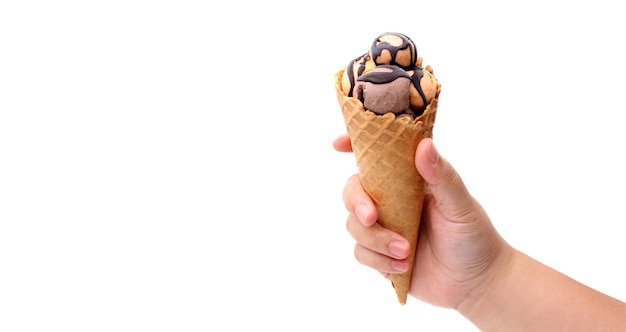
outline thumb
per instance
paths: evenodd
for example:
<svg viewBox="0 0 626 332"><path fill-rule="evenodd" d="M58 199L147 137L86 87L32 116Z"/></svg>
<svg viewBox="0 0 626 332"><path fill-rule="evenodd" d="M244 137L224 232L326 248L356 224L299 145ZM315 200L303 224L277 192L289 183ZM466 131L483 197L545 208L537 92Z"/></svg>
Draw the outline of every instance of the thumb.
<svg viewBox="0 0 626 332"><path fill-rule="evenodd" d="M461 213L470 209L473 204L473 200L460 176L448 161L441 157L431 139L425 138L419 143L416 151L415 162L418 171L426 181L430 190L438 205L444 207L444 210L453 213Z"/></svg>

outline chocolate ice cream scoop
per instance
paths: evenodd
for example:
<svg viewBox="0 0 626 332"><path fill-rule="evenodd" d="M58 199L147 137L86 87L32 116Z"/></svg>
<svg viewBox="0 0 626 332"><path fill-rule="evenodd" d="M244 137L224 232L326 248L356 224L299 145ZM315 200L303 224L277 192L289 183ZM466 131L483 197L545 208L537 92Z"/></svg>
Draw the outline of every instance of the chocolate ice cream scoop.
<svg viewBox="0 0 626 332"><path fill-rule="evenodd" d="M410 110L409 106L411 78L407 72L397 66L389 65L379 65L365 75L358 77L354 90L354 97L361 100L366 109L381 115L390 112L397 114L405 113Z"/></svg>

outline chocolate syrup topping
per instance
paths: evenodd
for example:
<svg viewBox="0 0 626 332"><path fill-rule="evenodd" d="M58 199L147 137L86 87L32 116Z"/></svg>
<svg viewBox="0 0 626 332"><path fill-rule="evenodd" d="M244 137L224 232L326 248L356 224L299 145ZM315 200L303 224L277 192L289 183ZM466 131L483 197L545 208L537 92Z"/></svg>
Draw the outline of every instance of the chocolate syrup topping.
<svg viewBox="0 0 626 332"><path fill-rule="evenodd" d="M401 77L412 79L406 71L397 66L393 65L378 65L376 69L364 75L357 78L357 82L358 81L368 82L376 84L383 84L391 82ZM387 69L385 70L377 70L379 69Z"/></svg>

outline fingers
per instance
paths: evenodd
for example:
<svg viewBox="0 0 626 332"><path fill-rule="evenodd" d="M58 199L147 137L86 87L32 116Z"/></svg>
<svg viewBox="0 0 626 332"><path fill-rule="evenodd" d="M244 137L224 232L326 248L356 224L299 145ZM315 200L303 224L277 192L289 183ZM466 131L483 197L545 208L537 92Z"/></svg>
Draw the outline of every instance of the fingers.
<svg viewBox="0 0 626 332"><path fill-rule="evenodd" d="M408 262L406 259L410 252L410 245L408 241L398 234L382 227L376 222L378 218L378 213L374 204L363 188L358 173L349 178L344 189L343 196L344 203L350 214L347 220L346 225L347 229L350 234L357 242L354 253L357 260L362 264L373 268L383 273L397 273L406 271L408 268Z"/></svg>
<svg viewBox="0 0 626 332"><path fill-rule="evenodd" d="M346 224L347 229L350 234L357 242L361 246L369 250L385 256L397 259L404 259L410 254L410 243L400 235L394 232L384 228L377 223L367 227L353 217L355 216L350 216L347 221Z"/></svg>
<svg viewBox="0 0 626 332"><path fill-rule="evenodd" d="M407 240L398 234L388 230L376 223L370 226L366 226L351 215L348 219L346 224L348 231L357 242L354 249L355 258L362 264L375 269L382 273L400 273L408 270L409 264L406 258L410 252L410 246Z"/></svg>
<svg viewBox="0 0 626 332"><path fill-rule="evenodd" d="M399 260L393 259L387 256L377 253L366 248L357 243L355 246L354 253L355 257L359 263L379 271L384 277L391 273L401 273L406 272L409 268L409 263L407 259Z"/></svg>
<svg viewBox="0 0 626 332"><path fill-rule="evenodd" d="M346 133L342 135L338 137L337 137L333 143L333 147L336 151L341 152L352 152L351 140L347 133Z"/></svg>

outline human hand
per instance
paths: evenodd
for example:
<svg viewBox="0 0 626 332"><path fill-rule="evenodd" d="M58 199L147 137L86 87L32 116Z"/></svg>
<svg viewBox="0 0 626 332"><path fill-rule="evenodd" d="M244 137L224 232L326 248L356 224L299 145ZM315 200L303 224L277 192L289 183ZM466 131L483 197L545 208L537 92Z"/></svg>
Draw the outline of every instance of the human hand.
<svg viewBox="0 0 626 332"><path fill-rule="evenodd" d="M424 207L411 283L410 294L419 299L437 306L457 309L463 302L488 285L514 251L498 234L486 213L477 201L471 196L459 175L447 160L440 156L431 139L423 139L418 146L415 159L417 170L427 182L427 193L424 203ZM348 210L347 229L356 241L354 255L359 262L378 271L388 278L390 274L404 272L409 268L407 257L410 251L408 241L398 234L383 228L376 221L378 216L375 205L363 189L358 174L353 176L347 181L343 194L344 204ZM333 142L334 149L341 152L351 152L350 138L344 134Z"/></svg>

